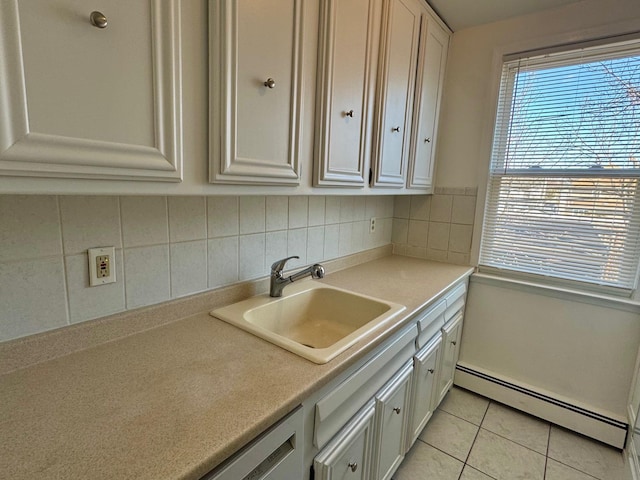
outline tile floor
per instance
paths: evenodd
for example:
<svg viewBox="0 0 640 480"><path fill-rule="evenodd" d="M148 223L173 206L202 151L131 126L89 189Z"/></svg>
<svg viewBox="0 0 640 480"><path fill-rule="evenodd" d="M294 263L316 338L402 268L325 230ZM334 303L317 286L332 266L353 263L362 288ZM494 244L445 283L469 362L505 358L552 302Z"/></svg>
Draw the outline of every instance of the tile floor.
<svg viewBox="0 0 640 480"><path fill-rule="evenodd" d="M580 480L628 480L623 457L620 451L459 388L454 387L447 395L395 474L393 480Z"/></svg>

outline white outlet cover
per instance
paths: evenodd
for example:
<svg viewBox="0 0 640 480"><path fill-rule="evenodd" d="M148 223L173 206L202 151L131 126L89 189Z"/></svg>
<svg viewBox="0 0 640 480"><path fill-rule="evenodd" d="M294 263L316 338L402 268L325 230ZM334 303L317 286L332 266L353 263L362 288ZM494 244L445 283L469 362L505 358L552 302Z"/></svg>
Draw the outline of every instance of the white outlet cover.
<svg viewBox="0 0 640 480"><path fill-rule="evenodd" d="M88 249L89 277L89 282L90 286L97 286L116 282L115 247L98 247ZM96 258L100 256L105 256L105 255L109 257L109 262L110 266L109 271L110 275L105 277L98 277L98 271L96 262Z"/></svg>

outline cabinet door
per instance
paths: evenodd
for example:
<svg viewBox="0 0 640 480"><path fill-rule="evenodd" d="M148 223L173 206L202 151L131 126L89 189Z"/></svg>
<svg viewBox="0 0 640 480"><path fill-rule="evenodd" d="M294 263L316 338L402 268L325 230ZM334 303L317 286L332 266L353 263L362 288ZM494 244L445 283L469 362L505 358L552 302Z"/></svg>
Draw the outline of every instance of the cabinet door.
<svg viewBox="0 0 640 480"><path fill-rule="evenodd" d="M406 435L410 402L410 390L413 366L410 364L405 367L377 394L375 399L376 405L376 444L374 457L375 465L373 478L377 480L389 480L402 461L406 452Z"/></svg>
<svg viewBox="0 0 640 480"><path fill-rule="evenodd" d="M438 394L437 401L434 408L440 403L453 384L453 380L459 352L462 332L463 318L462 314L459 314L444 326L442 331L443 335L442 356L441 364L438 379Z"/></svg>
<svg viewBox="0 0 640 480"><path fill-rule="evenodd" d="M414 356L414 369L413 378L412 399L408 434L408 442L407 449L414 443L424 428L431 417L434 408L436 388L437 384L435 380L438 374L441 347L442 343L442 337L439 332L436 338Z"/></svg>
<svg viewBox="0 0 640 480"><path fill-rule="evenodd" d="M433 155L435 151L440 102L448 49L449 35L437 22L432 16L425 12L422 16L421 35L418 71L418 77L416 82L415 109L411 150L407 183L408 188L432 189L433 169Z"/></svg>
<svg viewBox="0 0 640 480"><path fill-rule="evenodd" d="M378 0L326 0L321 3L321 13L318 73L316 134L314 186L365 186L365 162L369 144L368 129L370 84L373 60L373 42Z"/></svg>
<svg viewBox="0 0 640 480"><path fill-rule="evenodd" d="M2 0L0 7L0 175L46 177L180 181L182 175L180 53L180 6L178 0L125 1L119 0L104 2L103 17L93 12L98 21L91 22L92 8L103 8L79 0Z"/></svg>
<svg viewBox="0 0 640 480"><path fill-rule="evenodd" d="M371 468L374 412L374 404L371 402L366 405L343 430L337 434L334 438L314 459L315 478L319 480L369 480Z"/></svg>
<svg viewBox="0 0 640 480"><path fill-rule="evenodd" d="M299 184L299 150L301 127L302 72L303 0L210 0L210 181L217 183L246 184Z"/></svg>
<svg viewBox="0 0 640 480"><path fill-rule="evenodd" d="M421 5L413 0L385 0L383 11L380 54L379 77L376 118L373 186L401 187L405 186L414 92L421 12Z"/></svg>

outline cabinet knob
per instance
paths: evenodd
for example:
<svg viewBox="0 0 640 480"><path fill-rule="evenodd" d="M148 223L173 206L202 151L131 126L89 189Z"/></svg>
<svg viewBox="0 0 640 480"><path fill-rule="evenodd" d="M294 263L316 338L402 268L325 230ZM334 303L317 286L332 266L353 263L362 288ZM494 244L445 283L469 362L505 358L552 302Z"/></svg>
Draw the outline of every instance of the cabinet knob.
<svg viewBox="0 0 640 480"><path fill-rule="evenodd" d="M393 411L397 414L399 415L401 412L401 408L397 407L393 408Z"/></svg>
<svg viewBox="0 0 640 480"><path fill-rule="evenodd" d="M455 341L451 341L451 344L455 346L456 344L457 346L457 342Z"/></svg>
<svg viewBox="0 0 640 480"><path fill-rule="evenodd" d="M90 20L91 24L98 28L103 29L107 27L108 23L108 22L104 14L98 11L93 11L90 15Z"/></svg>
<svg viewBox="0 0 640 480"><path fill-rule="evenodd" d="M346 116L344 117L349 117L353 118L354 114L354 110L348 110L350 111L345 111L344 115Z"/></svg>
<svg viewBox="0 0 640 480"><path fill-rule="evenodd" d="M395 126L397 127L392 127L391 131L394 132L400 132L400 126Z"/></svg>
<svg viewBox="0 0 640 480"><path fill-rule="evenodd" d="M436 371L433 369L428 369L428 372L432 374Z"/></svg>
<svg viewBox="0 0 640 480"><path fill-rule="evenodd" d="M264 82L264 86L265 86L271 89L275 88L276 84L275 80L273 78L269 78Z"/></svg>
<svg viewBox="0 0 640 480"><path fill-rule="evenodd" d="M431 138L425 138L424 142L426 143L430 143L431 142Z"/></svg>
<svg viewBox="0 0 640 480"><path fill-rule="evenodd" d="M352 462L348 463L348 465L349 469L350 468L352 472L356 472L358 466L357 462Z"/></svg>

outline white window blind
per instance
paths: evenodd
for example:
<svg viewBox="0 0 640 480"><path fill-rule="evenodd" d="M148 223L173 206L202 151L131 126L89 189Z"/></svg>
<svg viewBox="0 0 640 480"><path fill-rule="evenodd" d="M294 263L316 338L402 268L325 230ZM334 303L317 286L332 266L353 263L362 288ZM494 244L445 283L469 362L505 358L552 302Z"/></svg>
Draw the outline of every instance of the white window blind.
<svg viewBox="0 0 640 480"><path fill-rule="evenodd" d="M626 294L635 288L640 254L640 205L638 199L640 171L640 42L636 41L510 60L504 63L499 97L480 253L480 268L549 277L558 281L579 282L586 287Z"/></svg>

